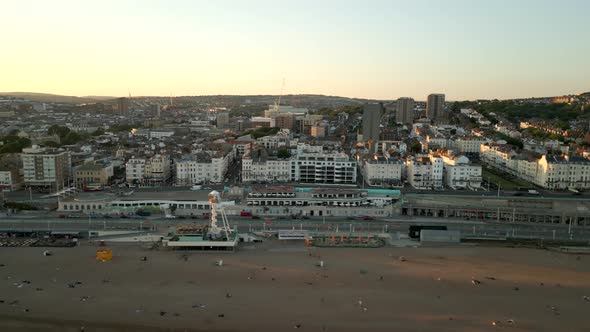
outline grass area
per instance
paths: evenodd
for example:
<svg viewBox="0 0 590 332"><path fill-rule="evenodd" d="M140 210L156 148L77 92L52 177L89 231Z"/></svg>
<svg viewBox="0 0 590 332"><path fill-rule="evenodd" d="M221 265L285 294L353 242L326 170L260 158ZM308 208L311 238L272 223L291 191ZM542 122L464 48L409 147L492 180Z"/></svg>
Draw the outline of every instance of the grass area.
<svg viewBox="0 0 590 332"><path fill-rule="evenodd" d="M531 188L534 186L532 184L524 180L515 178L513 176L505 174L501 174L496 171L486 168L482 168L482 176L483 180L488 181L493 184L500 184L502 190L515 190L520 187Z"/></svg>

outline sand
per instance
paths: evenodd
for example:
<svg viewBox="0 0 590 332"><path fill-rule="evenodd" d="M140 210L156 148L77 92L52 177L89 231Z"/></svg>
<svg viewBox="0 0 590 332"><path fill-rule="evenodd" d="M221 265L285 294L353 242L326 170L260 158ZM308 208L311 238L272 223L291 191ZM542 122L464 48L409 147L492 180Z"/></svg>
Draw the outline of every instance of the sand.
<svg viewBox="0 0 590 332"><path fill-rule="evenodd" d="M452 331L590 331L590 303L582 297L590 295L590 256L578 256L533 249L470 247L391 248L367 249L305 248L301 242L290 243L274 241L243 248L235 253L189 253L188 261L182 260L179 252L146 250L136 245L112 245L115 256L112 262L101 263L94 260L95 246L86 245L76 248L53 249L54 256L44 257L40 248L0 248L0 294L0 331L79 331L83 325L86 331ZM214 266L217 259L223 259L223 267ZM326 263L323 269L316 266L320 259ZM82 282L71 289L68 283ZM139 260L142 256L148 256L146 263ZM405 256L406 262L399 261L399 256ZM473 284L472 278L482 283Z"/></svg>

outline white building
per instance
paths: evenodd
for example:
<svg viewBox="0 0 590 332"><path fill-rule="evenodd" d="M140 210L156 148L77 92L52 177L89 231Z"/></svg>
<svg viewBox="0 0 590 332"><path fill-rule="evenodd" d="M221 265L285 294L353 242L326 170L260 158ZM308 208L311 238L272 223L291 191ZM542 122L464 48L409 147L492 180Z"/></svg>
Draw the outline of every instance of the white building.
<svg viewBox="0 0 590 332"><path fill-rule="evenodd" d="M165 137L171 137L176 133L172 130L151 130L149 133L149 138L152 139L159 139Z"/></svg>
<svg viewBox="0 0 590 332"><path fill-rule="evenodd" d="M145 170L146 158L130 158L125 165L126 175L126 181L129 182L139 181L140 183L145 177Z"/></svg>
<svg viewBox="0 0 590 332"><path fill-rule="evenodd" d="M481 165L472 165L467 157L463 155L456 156L447 154L442 156L444 171L444 181L447 186L453 189L464 189L468 188L473 189L481 188L482 174L482 169Z"/></svg>
<svg viewBox="0 0 590 332"><path fill-rule="evenodd" d="M543 155L538 161L538 172L534 183L544 188L551 189L590 189L590 161L579 157L571 157L567 155L560 156L556 155Z"/></svg>
<svg viewBox="0 0 590 332"><path fill-rule="evenodd" d="M287 182L291 180L291 158L283 159L267 156L266 152L262 150L255 150L251 152L249 151L242 157L242 182L250 183L253 182L261 182L265 183L274 182Z"/></svg>
<svg viewBox="0 0 590 332"><path fill-rule="evenodd" d="M289 147L291 139L291 135L290 130L286 129L281 129L278 133L274 135L264 136L257 139L257 143L263 146L267 149L278 149L282 148Z"/></svg>
<svg viewBox="0 0 590 332"><path fill-rule="evenodd" d="M323 146L321 145L311 145L304 143L300 143L298 144L297 145L296 152L297 154L306 153L322 153L323 151Z"/></svg>
<svg viewBox="0 0 590 332"><path fill-rule="evenodd" d="M379 157L376 156L375 158L364 160L361 169L365 183L370 186L379 185L401 185L402 173L404 166L402 161L398 159Z"/></svg>
<svg viewBox="0 0 590 332"><path fill-rule="evenodd" d="M311 183L352 184L356 183L356 162L344 153L339 152L327 153L323 153L323 146L312 146L305 144L298 144L295 155L287 159L281 159L271 156L264 149L260 149L246 152L242 160L242 181L247 182L264 182L277 181L281 182L292 181Z"/></svg>
<svg viewBox="0 0 590 332"><path fill-rule="evenodd" d="M345 184L356 184L357 164L346 153L316 153L302 152L291 158L291 180L299 182L314 183Z"/></svg>
<svg viewBox="0 0 590 332"><path fill-rule="evenodd" d="M436 135L432 136L427 134L426 139L427 144L428 142L428 148L431 149L435 146L439 148L448 148L449 146L449 142L447 138L441 135Z"/></svg>
<svg viewBox="0 0 590 332"><path fill-rule="evenodd" d="M406 154L407 150L407 144L402 141L390 141L380 140L374 144L375 149L374 153L383 153L383 155L387 157L391 152L396 153L400 153L402 156Z"/></svg>
<svg viewBox="0 0 590 332"><path fill-rule="evenodd" d="M13 174L15 172L8 170L5 171L0 171L0 190L5 190L12 191L16 189L16 180Z"/></svg>
<svg viewBox="0 0 590 332"><path fill-rule="evenodd" d="M214 151L203 151L187 157L187 159L176 162L176 183L179 185L189 185L207 182L218 183L222 183L223 182L232 158L232 153L226 153Z"/></svg>
<svg viewBox="0 0 590 332"><path fill-rule="evenodd" d="M489 140L480 137L470 136L465 136L461 137L454 137L451 141L450 147L458 153L465 153L480 154L480 144L484 144L489 142Z"/></svg>
<svg viewBox="0 0 590 332"><path fill-rule="evenodd" d="M407 179L411 186L417 189L435 189L442 188L443 180L443 170L444 170L442 158L430 154L426 155L421 154L410 157L406 162L407 172Z"/></svg>
<svg viewBox="0 0 590 332"><path fill-rule="evenodd" d="M159 154L150 158L146 161L145 168L145 179L152 183L150 184L164 183L169 180L171 175L170 168L171 161L169 156L165 155L159 155Z"/></svg>
<svg viewBox="0 0 590 332"><path fill-rule="evenodd" d="M480 157L481 161L488 165L492 167L500 170L504 172L516 175L518 167L514 159L517 154L510 146L492 143L488 143L480 145Z"/></svg>

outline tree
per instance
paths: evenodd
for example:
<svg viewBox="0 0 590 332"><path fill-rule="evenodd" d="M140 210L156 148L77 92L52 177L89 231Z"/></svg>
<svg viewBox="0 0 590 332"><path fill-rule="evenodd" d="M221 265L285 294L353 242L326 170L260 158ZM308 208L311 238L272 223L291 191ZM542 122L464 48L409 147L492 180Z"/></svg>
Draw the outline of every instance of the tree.
<svg viewBox="0 0 590 332"><path fill-rule="evenodd" d="M60 144L54 141L47 140L49 141L45 141L41 142L41 145L47 147L52 147L56 148L60 146Z"/></svg>
<svg viewBox="0 0 590 332"><path fill-rule="evenodd" d="M65 137L61 138L61 143L65 145L70 145L75 144L83 140L84 138L83 136L76 132L72 131L70 131Z"/></svg>
<svg viewBox="0 0 590 332"><path fill-rule="evenodd" d="M61 138L65 137L69 132L70 134L70 129L64 126L55 125L51 125L53 126L49 127L48 132L49 135L57 135Z"/></svg>
<svg viewBox="0 0 590 332"><path fill-rule="evenodd" d="M280 149L279 151L278 149L277 156L278 158L283 159L289 158L291 155L290 151L287 149Z"/></svg>
<svg viewBox="0 0 590 332"><path fill-rule="evenodd" d="M105 132L103 128L101 127L99 127L90 135L95 136L100 136L105 134Z"/></svg>
<svg viewBox="0 0 590 332"><path fill-rule="evenodd" d="M420 142L413 142L410 147L410 151L414 153L418 153L422 152L422 146Z"/></svg>
<svg viewBox="0 0 590 332"><path fill-rule="evenodd" d="M18 153L22 152L22 149L27 147L31 145L31 141L27 138L24 138L16 136L6 136L0 139L0 140L4 142L4 145L0 146L0 154L7 153Z"/></svg>

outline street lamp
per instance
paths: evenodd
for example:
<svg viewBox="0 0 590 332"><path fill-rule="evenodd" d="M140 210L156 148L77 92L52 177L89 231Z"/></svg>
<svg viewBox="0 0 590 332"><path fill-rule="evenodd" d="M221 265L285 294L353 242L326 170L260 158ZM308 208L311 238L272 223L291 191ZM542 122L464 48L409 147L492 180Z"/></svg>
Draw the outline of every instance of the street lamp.
<svg viewBox="0 0 590 332"><path fill-rule="evenodd" d="M89 212L88 217L88 238L92 237L91 236L91 215Z"/></svg>

